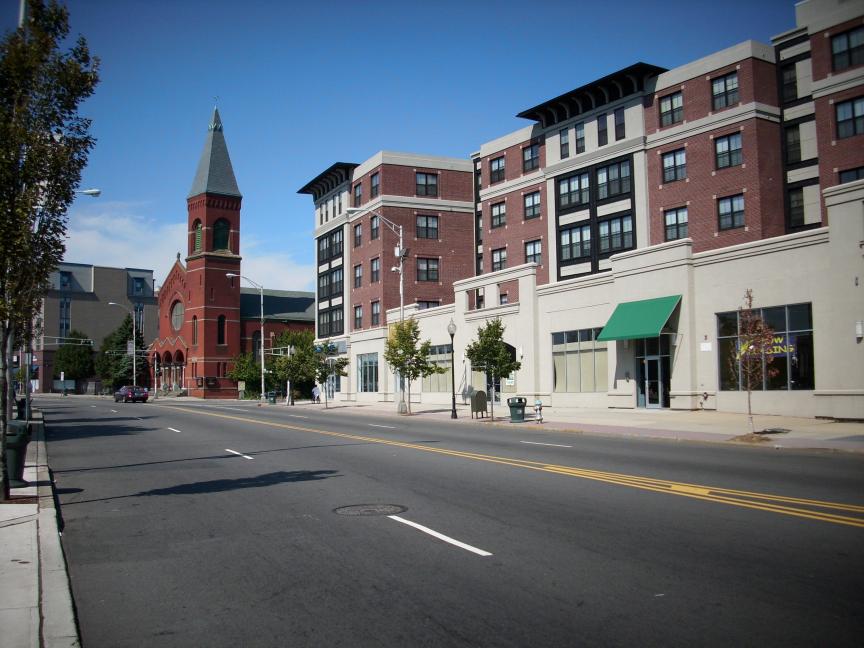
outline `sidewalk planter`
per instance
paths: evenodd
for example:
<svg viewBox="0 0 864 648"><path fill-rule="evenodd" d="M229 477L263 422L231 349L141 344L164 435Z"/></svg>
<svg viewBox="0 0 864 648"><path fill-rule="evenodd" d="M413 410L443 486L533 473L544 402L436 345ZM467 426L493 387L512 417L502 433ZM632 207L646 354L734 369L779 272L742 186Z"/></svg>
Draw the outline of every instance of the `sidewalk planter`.
<svg viewBox="0 0 864 648"><path fill-rule="evenodd" d="M527 399L522 397L514 397L512 398L508 398L507 402L510 409L510 422L525 422L525 410Z"/></svg>
<svg viewBox="0 0 864 648"><path fill-rule="evenodd" d="M28 424L24 421L15 420L7 422L6 451L5 469L9 476L10 488L19 488L28 486L27 482L23 481L23 474L25 465L27 446L30 439Z"/></svg>

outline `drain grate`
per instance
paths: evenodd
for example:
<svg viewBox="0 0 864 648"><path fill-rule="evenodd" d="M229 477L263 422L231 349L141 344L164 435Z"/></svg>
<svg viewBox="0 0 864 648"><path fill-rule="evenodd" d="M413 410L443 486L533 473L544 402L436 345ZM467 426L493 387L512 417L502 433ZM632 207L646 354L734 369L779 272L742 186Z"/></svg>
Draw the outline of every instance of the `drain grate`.
<svg viewBox="0 0 864 648"><path fill-rule="evenodd" d="M407 510L405 506L390 504L361 504L355 505L340 507L333 510L334 513L347 516L386 516L399 514Z"/></svg>

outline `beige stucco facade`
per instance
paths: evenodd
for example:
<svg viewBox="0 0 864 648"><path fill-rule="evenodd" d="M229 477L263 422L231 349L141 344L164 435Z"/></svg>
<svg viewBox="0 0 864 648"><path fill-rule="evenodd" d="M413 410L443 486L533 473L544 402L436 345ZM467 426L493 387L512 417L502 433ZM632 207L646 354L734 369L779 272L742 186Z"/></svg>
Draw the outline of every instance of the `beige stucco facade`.
<svg viewBox="0 0 864 648"><path fill-rule="evenodd" d="M747 288L753 291L756 307L811 304L815 389L753 391L753 408L755 413L864 419L864 340L860 335L864 320L864 180L830 188L823 192L831 226L695 254L688 238L613 255L610 272L536 286L536 264L526 264L454 283L455 304L424 310L406 307L406 317L414 317L420 325L423 338L438 346L450 343L446 327L452 318L457 327L454 352L457 395L469 385L482 389L482 374L472 374L464 349L476 336L477 327L498 316L506 326L505 339L523 365L510 383L501 381L502 397L514 393L555 406L634 408L639 406L636 341L613 341L606 343L606 389L580 392L554 391L553 333L604 327L619 303L680 294L681 299L663 331L670 338L668 407L675 409L716 409L724 411L746 411L746 391L720 391L719 374L725 359L718 351L717 314L740 308ZM351 401L394 400L393 381L383 360L386 326L348 336L349 371L336 398ZM359 354L379 354L379 391L357 392ZM484 290L486 304L497 304L497 285L518 280L519 302L471 310L470 293ZM413 401L446 404L451 400L448 391L424 392L421 380L412 386ZM397 309L387 312L388 322L399 319Z"/></svg>

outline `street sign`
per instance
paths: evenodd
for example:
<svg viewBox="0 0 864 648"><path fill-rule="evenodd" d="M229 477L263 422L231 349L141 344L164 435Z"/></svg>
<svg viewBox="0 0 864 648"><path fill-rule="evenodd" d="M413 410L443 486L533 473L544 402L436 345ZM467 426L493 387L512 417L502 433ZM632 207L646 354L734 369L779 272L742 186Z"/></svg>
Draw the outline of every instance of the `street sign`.
<svg viewBox="0 0 864 648"><path fill-rule="evenodd" d="M65 381L65 372L63 371L61 371L60 379L61 381Z"/></svg>

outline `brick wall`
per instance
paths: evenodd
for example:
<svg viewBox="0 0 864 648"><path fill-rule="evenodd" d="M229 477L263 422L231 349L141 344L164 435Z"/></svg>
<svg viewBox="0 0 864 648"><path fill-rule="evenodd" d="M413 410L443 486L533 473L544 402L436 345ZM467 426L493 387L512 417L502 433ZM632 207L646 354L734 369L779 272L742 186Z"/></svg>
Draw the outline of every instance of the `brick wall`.
<svg viewBox="0 0 864 648"><path fill-rule="evenodd" d="M546 164L546 146L544 138L533 138L481 158L482 162L482 189L494 186L490 182L491 175L490 160L505 156L505 180L494 184L518 179L524 175L535 173L537 169L523 172L523 149L533 142L540 145L540 169L544 168Z"/></svg>
<svg viewBox="0 0 864 648"><path fill-rule="evenodd" d="M671 208L688 207L689 236L694 240L694 251L713 249L785 233L785 223L782 193L782 168L779 143L779 125L760 119L751 119L733 126L686 138L666 146L648 150L648 171L651 244L664 242L664 211ZM720 232L718 223L717 198L743 193L745 197L745 227ZM714 138L735 132L742 132L742 165L723 169L715 169ZM666 184L662 184L662 154L679 149L686 148L687 179Z"/></svg>
<svg viewBox="0 0 864 648"><path fill-rule="evenodd" d="M683 121L688 122L703 118L713 113L712 100L711 79L738 71L739 103L744 104L756 101L776 106L778 104L775 65L758 59L748 58L737 63L716 69L705 75L701 75L664 89L651 96L646 97L645 108L645 133L654 133L664 129L660 129L660 99L681 90L683 97Z"/></svg>
<svg viewBox="0 0 864 648"><path fill-rule="evenodd" d="M404 262L404 301L406 305L419 301L439 301L443 304L453 303L452 282L473 276L474 255L473 251L473 212L437 211L433 208L422 209L383 207L381 215L403 226L403 236L408 255ZM385 325L385 310L399 306L399 276L389 269L398 264L392 252L398 241L398 236L382 224L378 240L370 239L370 214L364 214L361 218L351 223L351 235L346 243L351 246L351 268L346 268L345 280L350 298L348 330L355 330L353 314L355 305L363 305L363 329L371 326L371 302L381 300L381 314L380 325ZM416 238L416 215L432 215L438 217L439 239ZM439 259L439 278L437 282L417 281L417 257ZM376 257L380 258L380 281L371 284L371 260ZM353 248L353 225L362 222L363 232L362 245ZM363 279L361 288L353 288L354 265L363 265ZM461 174L468 175L468 186L470 191L470 174Z"/></svg>
<svg viewBox="0 0 864 648"><path fill-rule="evenodd" d="M864 135L857 135L841 139L837 138L836 104L846 100L864 96L864 85L855 88L817 99L815 103L818 152L820 171L820 184L822 189L839 184L839 171L864 166ZM826 213L823 204L823 214Z"/></svg>
<svg viewBox="0 0 864 648"><path fill-rule="evenodd" d="M824 79L830 75L832 71L831 40L831 36L839 34L858 26L864 24L864 18L859 18L836 25L827 30L823 30L810 36L812 67L812 77L814 81Z"/></svg>
<svg viewBox="0 0 864 648"><path fill-rule="evenodd" d="M507 248L507 266L511 267L525 263L524 243L538 239L542 240L542 262L537 271L538 286L549 282L549 253L547 237L548 209L545 184L539 184L482 202L483 226L482 242L483 246L483 273L491 272L492 249ZM541 207L540 216L524 220L524 195L538 191L541 195ZM504 201L506 208L506 225L494 228L491 227L491 206Z"/></svg>

